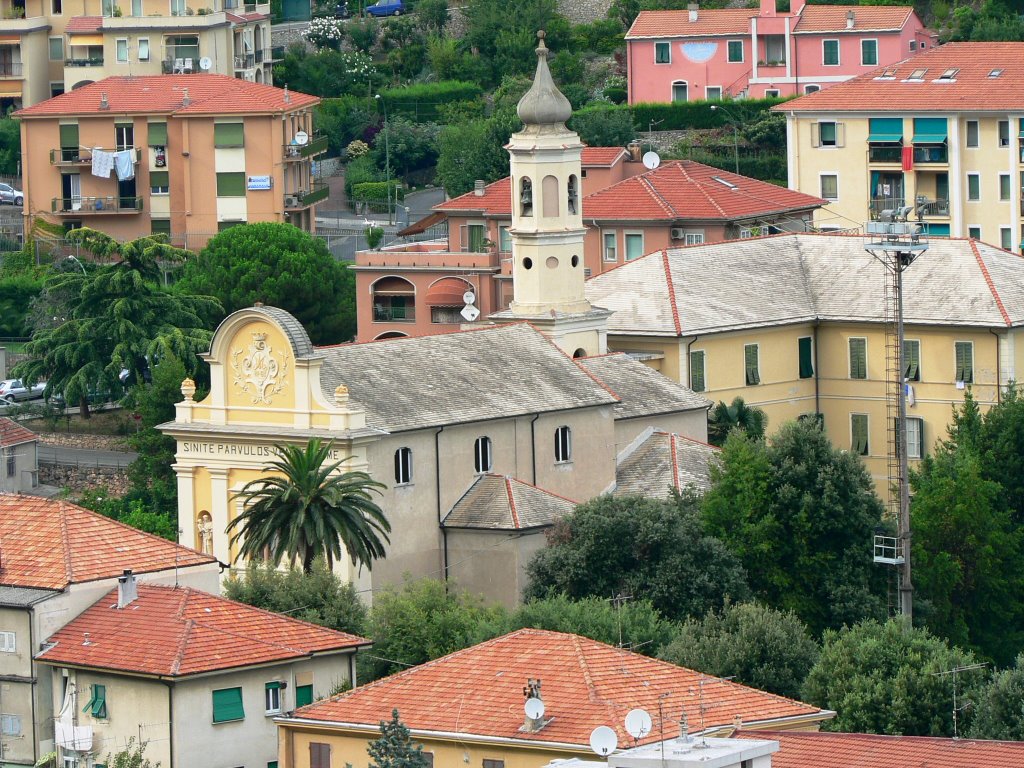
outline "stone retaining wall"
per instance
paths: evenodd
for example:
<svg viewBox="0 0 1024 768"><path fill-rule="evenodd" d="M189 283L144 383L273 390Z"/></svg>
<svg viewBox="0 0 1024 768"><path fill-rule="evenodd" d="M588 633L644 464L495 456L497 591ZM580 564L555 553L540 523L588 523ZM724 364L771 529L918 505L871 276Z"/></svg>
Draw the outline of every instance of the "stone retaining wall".
<svg viewBox="0 0 1024 768"><path fill-rule="evenodd" d="M131 451L126 438L120 436L94 435L56 432L45 432L33 430L38 436L41 444L65 447L117 451Z"/></svg>
<svg viewBox="0 0 1024 768"><path fill-rule="evenodd" d="M53 465L39 464L39 480L41 484L68 489L73 495L86 490L102 487L107 488L112 496L122 496L128 489L129 483L125 472L114 467L79 467L63 465Z"/></svg>

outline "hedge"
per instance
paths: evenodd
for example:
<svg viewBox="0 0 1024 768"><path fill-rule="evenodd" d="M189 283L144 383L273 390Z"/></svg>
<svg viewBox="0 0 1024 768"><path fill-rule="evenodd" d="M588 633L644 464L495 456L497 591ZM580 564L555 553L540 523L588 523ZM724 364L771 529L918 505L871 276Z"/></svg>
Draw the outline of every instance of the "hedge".
<svg viewBox="0 0 1024 768"><path fill-rule="evenodd" d="M589 107L577 111L577 115L599 109L603 110L614 109L628 111L631 115L635 129L644 132L654 129L659 131L714 128L731 124L725 109L742 124L760 118L774 106L789 100L781 98L735 100L725 102L721 110L711 110L712 106L721 103L714 101L703 101L660 103L643 103L611 107L604 105Z"/></svg>
<svg viewBox="0 0 1024 768"><path fill-rule="evenodd" d="M483 88L475 83L450 80L433 83L421 83L399 88L385 89L380 95L389 116L403 115L417 122L435 122L439 120L438 106L462 102L474 102L483 97Z"/></svg>
<svg viewBox="0 0 1024 768"><path fill-rule="evenodd" d="M376 201L386 201L389 199L388 190L389 182L385 181L381 182L363 182L352 185L352 198L357 201L363 202ZM391 190L391 199L396 201L404 198L404 192L399 182L393 180L390 182Z"/></svg>

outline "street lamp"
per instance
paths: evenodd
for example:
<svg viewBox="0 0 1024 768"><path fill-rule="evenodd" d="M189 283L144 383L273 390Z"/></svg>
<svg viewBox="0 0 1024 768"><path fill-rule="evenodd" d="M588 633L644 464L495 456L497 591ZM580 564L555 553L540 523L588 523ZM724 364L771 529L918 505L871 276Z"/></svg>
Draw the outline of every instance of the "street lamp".
<svg viewBox="0 0 1024 768"><path fill-rule="evenodd" d="M381 98L380 94L376 94L374 99L378 100L383 110L384 116L385 149L386 157L386 182L389 223L392 223L391 193L390 178L390 167L389 136L388 119L386 107L386 102Z"/></svg>
<svg viewBox="0 0 1024 768"><path fill-rule="evenodd" d="M727 117L732 127L734 135L734 161L735 173L739 176L738 155L738 142L737 121L735 117L731 112L720 105L711 105L710 108L713 111L721 110Z"/></svg>
<svg viewBox="0 0 1024 768"><path fill-rule="evenodd" d="M79 259L73 255L69 255L65 258L74 262L79 266L83 273L83 275L87 275L87 273L83 263Z"/></svg>

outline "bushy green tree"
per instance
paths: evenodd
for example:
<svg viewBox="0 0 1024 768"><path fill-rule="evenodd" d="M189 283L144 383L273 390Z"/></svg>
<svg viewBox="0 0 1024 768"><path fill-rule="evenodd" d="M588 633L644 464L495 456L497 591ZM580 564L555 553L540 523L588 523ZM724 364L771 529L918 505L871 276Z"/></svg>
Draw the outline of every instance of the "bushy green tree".
<svg viewBox="0 0 1024 768"><path fill-rule="evenodd" d="M160 763L153 763L143 755L149 742L143 741L136 744L135 737L129 737L126 748L116 753L108 753L104 764L110 768L160 768Z"/></svg>
<svg viewBox="0 0 1024 768"><path fill-rule="evenodd" d="M324 557L314 559L313 568L307 573L297 567L284 571L269 565L251 564L241 577L231 576L224 584L225 596L234 600L340 631L361 635L366 632L368 612L351 582L344 582L328 568Z"/></svg>
<svg viewBox="0 0 1024 768"><path fill-rule="evenodd" d="M1024 740L1024 654L1017 657L1014 667L995 672L992 677L975 691L973 699L973 712L968 733L971 739L994 739L1020 741Z"/></svg>
<svg viewBox="0 0 1024 768"><path fill-rule="evenodd" d="M423 751L422 745L413 742L408 728L400 721L398 709L393 709L391 722L380 721L381 737L369 743L367 751L371 759L370 768L427 768L431 764Z"/></svg>
<svg viewBox="0 0 1024 768"><path fill-rule="evenodd" d="M386 124L376 136L371 156L379 169L385 169L387 159L390 157L391 177L402 176L410 172L435 165L438 155L438 138L441 128L435 123L417 123L402 117L390 117Z"/></svg>
<svg viewBox="0 0 1024 768"><path fill-rule="evenodd" d="M724 401L719 401L709 413L708 422L709 443L721 447L732 430L737 428L743 431L747 437L756 440L762 439L765 435L767 427L767 416L762 409L747 405L741 396L736 396L728 406Z"/></svg>
<svg viewBox="0 0 1024 768"><path fill-rule="evenodd" d="M648 600L666 617L677 621L722 606L727 598L742 600L750 594L741 566L720 540L704 533L697 500L688 495L676 495L667 501L638 496L622 497L601 496L577 507L572 514L555 524L548 536L548 547L538 552L528 565L529 582L527 597L546 597L561 594L577 599L588 597L612 598L620 594Z"/></svg>
<svg viewBox="0 0 1024 768"><path fill-rule="evenodd" d="M223 304L224 315L259 302L287 310L299 320L315 344L332 344L350 340L355 335L355 275L332 257L323 241L290 224L265 222L233 227L213 237L197 258L186 264L176 288L179 295L206 294L214 296Z"/></svg>
<svg viewBox="0 0 1024 768"><path fill-rule="evenodd" d="M28 272L0 277L0 336L17 338L28 336L30 332L29 319L32 303L42 292L44 279Z"/></svg>
<svg viewBox="0 0 1024 768"><path fill-rule="evenodd" d="M627 111L604 107L595 106L575 113L567 125L579 134L581 141L589 146L602 147L625 147L636 135L631 116Z"/></svg>
<svg viewBox="0 0 1024 768"><path fill-rule="evenodd" d="M448 0L419 0L416 15L419 23L426 33L441 35L444 31L449 15Z"/></svg>
<svg viewBox="0 0 1024 768"><path fill-rule="evenodd" d="M466 42L490 68L489 77L491 83L497 83L505 74L524 74L532 72L537 63L534 50L537 46L536 32L543 29L547 33L546 46L556 53L570 46L571 38L569 23L558 13L555 0L473 0L465 7L466 25Z"/></svg>
<svg viewBox="0 0 1024 768"><path fill-rule="evenodd" d="M20 121L5 116L0 118L0 174L9 175L15 175L19 173L19 163L21 155Z"/></svg>
<svg viewBox="0 0 1024 768"><path fill-rule="evenodd" d="M976 661L972 654L950 646L921 628L911 628L901 619L893 619L884 624L871 620L838 631L828 630L824 635L821 655L805 681L802 700L837 712L837 717L822 726L827 730L846 732L934 736L952 736L952 676L940 674ZM961 674L958 680L958 696L973 698L977 681Z"/></svg>
<svg viewBox="0 0 1024 768"><path fill-rule="evenodd" d="M292 90L322 97L337 97L347 95L357 95L364 96L379 89L384 80L367 54L357 51L339 51L327 49L311 53L301 46L292 46L274 67L274 82L287 83Z"/></svg>
<svg viewBox="0 0 1024 768"><path fill-rule="evenodd" d="M477 179L490 183L509 175L509 156L504 147L512 133L521 129L522 125L513 110L500 110L489 118L444 127L439 134L439 153L436 171L436 179L450 196L456 196L472 190Z"/></svg>
<svg viewBox="0 0 1024 768"><path fill-rule="evenodd" d="M354 49L368 55L377 42L380 32L380 26L376 18L369 16L353 19L346 24L348 35Z"/></svg>
<svg viewBox="0 0 1024 768"><path fill-rule="evenodd" d="M806 626L792 613L778 611L758 603L726 604L721 611L712 611L701 618L690 618L683 623L675 638L659 655L662 659L709 674L721 677L734 677L737 682L792 698L798 698L805 679L818 658L819 647L809 634Z"/></svg>
<svg viewBox="0 0 1024 768"><path fill-rule="evenodd" d="M720 538L741 561L755 595L770 606L794 612L818 636L825 628L836 628L865 618L884 615L884 572L872 563L873 533L881 521L883 506L875 493L872 479L857 455L835 448L814 421L788 422L767 442L751 439L737 430L728 435L718 464L712 468L712 486L703 500L704 515L709 533Z"/></svg>
<svg viewBox="0 0 1024 768"><path fill-rule="evenodd" d="M327 137L332 154L338 154L354 140L362 138L366 130L376 119L376 115L371 113L370 104L365 95L324 99L316 109L315 125Z"/></svg>

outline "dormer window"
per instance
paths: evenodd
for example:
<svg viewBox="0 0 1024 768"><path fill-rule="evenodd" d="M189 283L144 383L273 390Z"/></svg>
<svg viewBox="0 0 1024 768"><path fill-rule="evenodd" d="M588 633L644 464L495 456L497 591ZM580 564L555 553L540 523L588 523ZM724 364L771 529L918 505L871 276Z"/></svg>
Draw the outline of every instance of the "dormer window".
<svg viewBox="0 0 1024 768"><path fill-rule="evenodd" d="M988 74L988 78L998 78L1003 74L1004 70L1002 69L992 69Z"/></svg>
<svg viewBox="0 0 1024 768"><path fill-rule="evenodd" d="M927 68L920 68L922 69L917 69L911 72L907 79L909 81L923 81L925 76L927 72Z"/></svg>
<svg viewBox="0 0 1024 768"><path fill-rule="evenodd" d="M936 82L943 81L954 81L956 76L959 71L959 68L951 68L946 70L937 78Z"/></svg>

